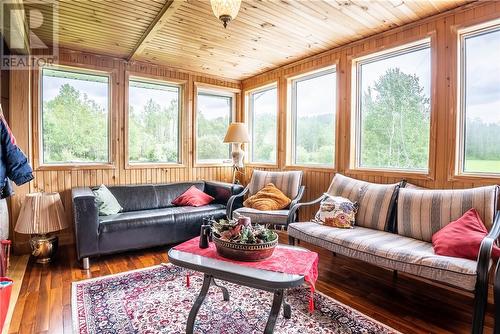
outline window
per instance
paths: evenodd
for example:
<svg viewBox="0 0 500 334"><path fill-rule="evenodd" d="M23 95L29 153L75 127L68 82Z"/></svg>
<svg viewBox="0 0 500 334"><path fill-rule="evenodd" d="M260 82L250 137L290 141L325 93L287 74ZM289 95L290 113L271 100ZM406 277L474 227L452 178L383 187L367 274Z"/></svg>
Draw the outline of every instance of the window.
<svg viewBox="0 0 500 334"><path fill-rule="evenodd" d="M42 155L41 160L44 164L105 163L109 163L109 110L110 80L109 75L100 73L83 70L43 68L41 72L41 151Z"/></svg>
<svg viewBox="0 0 500 334"><path fill-rule="evenodd" d="M224 94L219 92L204 90L198 90L197 99L197 106L196 127L197 137L196 146L197 144L196 154L197 162L204 163L222 163L230 159L230 148L228 144L222 143L228 127L232 119L233 107L233 96Z"/></svg>
<svg viewBox="0 0 500 334"><path fill-rule="evenodd" d="M292 164L301 165L319 165L334 166L335 146L336 84L336 74L335 69L329 69L327 70L312 74L295 79L291 81L292 95L291 103L292 113Z"/></svg>
<svg viewBox="0 0 500 334"><path fill-rule="evenodd" d="M275 84L271 87L268 87L251 92L248 97L248 104L249 122L251 135L250 160L255 163L276 163L277 153L277 88Z"/></svg>
<svg viewBox="0 0 500 334"><path fill-rule="evenodd" d="M500 25L483 29L477 29L461 34L461 47L460 66L461 78L460 82L461 98L461 125L459 163L459 172L476 173L500 174L500 62Z"/></svg>
<svg viewBox="0 0 500 334"><path fill-rule="evenodd" d="M134 163L180 163L180 157L179 139L181 88L177 85L131 77L129 80L128 99L129 108L128 123L128 146L129 162Z"/></svg>
<svg viewBox="0 0 500 334"><path fill-rule="evenodd" d="M356 129L356 167L382 169L395 169L415 171L427 171L429 163L430 119L431 63L431 54L430 41L426 40L415 44L356 61L357 78Z"/></svg>

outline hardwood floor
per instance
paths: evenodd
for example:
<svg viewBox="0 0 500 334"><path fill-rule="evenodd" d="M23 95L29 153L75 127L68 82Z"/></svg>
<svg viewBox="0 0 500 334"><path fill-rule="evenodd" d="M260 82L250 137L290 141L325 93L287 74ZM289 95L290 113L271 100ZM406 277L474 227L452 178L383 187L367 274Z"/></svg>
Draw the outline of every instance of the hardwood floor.
<svg viewBox="0 0 500 334"><path fill-rule="evenodd" d="M430 285L417 279L401 274L395 282L392 272L341 256L334 256L329 252L304 243L300 245L319 252L320 256L318 290L404 333L470 333L472 305L472 296L451 289ZM59 252L57 261L46 266L38 265L30 261L23 282L20 295L13 316L9 333L72 333L71 316L71 281L101 276L145 267L167 262L166 247L102 257L91 261L91 271L80 270L76 259L74 247L62 247ZM489 303L485 333L491 333L493 324L492 312L494 307ZM287 235L283 234L279 236L284 243Z"/></svg>

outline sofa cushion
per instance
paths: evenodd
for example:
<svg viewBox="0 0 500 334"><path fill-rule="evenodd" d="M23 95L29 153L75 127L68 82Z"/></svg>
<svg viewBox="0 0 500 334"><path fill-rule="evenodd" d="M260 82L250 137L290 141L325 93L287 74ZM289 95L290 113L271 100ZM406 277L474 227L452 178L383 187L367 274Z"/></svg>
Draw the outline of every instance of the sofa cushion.
<svg viewBox="0 0 500 334"><path fill-rule="evenodd" d="M390 269L404 272L442 282L471 291L475 289L477 262L472 260L436 255L433 250L433 244L387 232L375 230L358 226L353 229L339 229L317 224L312 222L304 223L293 223L289 225L288 232L290 236L327 249L334 252Z"/></svg>
<svg viewBox="0 0 500 334"><path fill-rule="evenodd" d="M137 211L144 210L154 209L158 208L158 201L154 187L151 185L125 185L121 186L113 186L108 188L118 201L123 208L123 212Z"/></svg>
<svg viewBox="0 0 500 334"><path fill-rule="evenodd" d="M204 191L204 187L205 183L202 181L195 182L191 182L173 183L167 184L153 185L158 199L158 208L164 208L173 206L172 201L188 190L191 186L195 186L198 190Z"/></svg>
<svg viewBox="0 0 500 334"><path fill-rule="evenodd" d="M121 206L114 196L104 184L97 189L92 192L95 196L95 201L98 207L99 215L109 215L116 214L123 210Z"/></svg>
<svg viewBox="0 0 500 334"><path fill-rule="evenodd" d="M189 220L197 220L197 215L201 217L211 216L218 213L220 211L225 212L225 207L220 204L214 204L201 207L175 207L120 213L113 215L100 217L99 230L102 233L107 233L122 230L131 229L160 224L174 224L185 220L189 218ZM201 222L202 217L198 220Z"/></svg>
<svg viewBox="0 0 500 334"><path fill-rule="evenodd" d="M498 186L488 186L469 189L449 189L445 190L421 189L408 189L404 188L400 189L398 198L397 219L397 226L398 234L410 237L428 242L432 242L432 235L451 222L456 220L462 216L465 212L472 208L476 209L481 219L488 230L491 228L496 210Z"/></svg>
<svg viewBox="0 0 500 334"><path fill-rule="evenodd" d="M191 187L175 199L171 203L177 206L188 206L199 207L207 205L211 203L215 199L197 188L193 184Z"/></svg>
<svg viewBox="0 0 500 334"><path fill-rule="evenodd" d="M233 212L233 217L237 218L238 214L245 216L250 218L252 223L259 224L267 224L286 225L289 210L281 210L263 211L251 208L243 207L238 209Z"/></svg>
<svg viewBox="0 0 500 334"><path fill-rule="evenodd" d="M302 183L302 179L303 171L297 171L273 172L258 170L254 170L249 184L248 185L249 192L249 196L256 194L260 190L269 183L272 183L279 189L289 198L293 200L297 196Z"/></svg>
<svg viewBox="0 0 500 334"><path fill-rule="evenodd" d="M354 179L337 173L333 179L327 192L330 196L339 196L344 197L358 204L358 211L356 215L356 225L379 230L387 230L390 222L395 205L399 184L377 184Z"/></svg>

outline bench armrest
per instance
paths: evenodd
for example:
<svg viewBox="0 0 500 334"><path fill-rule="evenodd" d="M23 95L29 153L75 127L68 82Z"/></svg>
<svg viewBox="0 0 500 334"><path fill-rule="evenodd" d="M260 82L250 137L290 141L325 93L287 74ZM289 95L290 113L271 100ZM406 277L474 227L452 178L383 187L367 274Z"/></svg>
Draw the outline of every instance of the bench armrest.
<svg viewBox="0 0 500 334"><path fill-rule="evenodd" d="M75 228L76 245L77 251L78 259L92 255L98 254L98 230L99 226L98 209L95 200L94 194L90 188L86 187L72 189L72 196L73 216Z"/></svg>
<svg viewBox="0 0 500 334"><path fill-rule="evenodd" d="M243 189L243 191L237 194L230 197L227 203L226 213L227 217L227 219L232 219L232 217L233 211L243 206L243 197L249 192L249 188L247 187Z"/></svg>
<svg viewBox="0 0 500 334"><path fill-rule="evenodd" d="M319 203L326 198L326 195L323 195L318 198L314 200L308 202L300 203L296 203L289 211L287 219L287 225L294 222L295 220L296 213L299 208L305 206L310 206Z"/></svg>
<svg viewBox="0 0 500 334"><path fill-rule="evenodd" d="M305 186L301 186L299 189L297 196L292 200L289 206L290 209L295 205L299 203L299 202L302 198L304 194L305 188Z"/></svg>

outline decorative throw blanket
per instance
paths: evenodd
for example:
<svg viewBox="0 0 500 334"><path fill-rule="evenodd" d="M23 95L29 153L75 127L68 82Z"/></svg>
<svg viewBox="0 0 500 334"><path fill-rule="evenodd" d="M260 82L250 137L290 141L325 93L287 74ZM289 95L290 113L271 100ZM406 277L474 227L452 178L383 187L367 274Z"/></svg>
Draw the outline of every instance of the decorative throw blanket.
<svg viewBox="0 0 500 334"><path fill-rule="evenodd" d="M311 297L309 303L310 312L314 310L313 298L313 294L315 290L315 284L318 277L318 262L319 258L317 253L307 250L299 250L277 246L272 256L264 260L256 262L248 262L236 261L222 257L217 253L215 244L212 242L209 243L209 248L199 248L199 236L174 247L176 250L207 257L223 261L229 262L248 267L265 270L290 274L303 275L305 282L309 284L311 291ZM189 286L189 275L186 282Z"/></svg>

